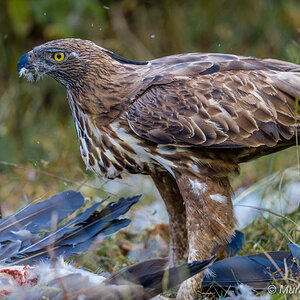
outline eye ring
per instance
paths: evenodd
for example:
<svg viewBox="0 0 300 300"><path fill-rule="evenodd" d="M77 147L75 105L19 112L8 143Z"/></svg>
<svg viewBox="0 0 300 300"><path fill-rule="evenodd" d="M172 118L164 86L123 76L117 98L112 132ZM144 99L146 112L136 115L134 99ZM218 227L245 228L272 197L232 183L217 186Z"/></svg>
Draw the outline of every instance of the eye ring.
<svg viewBox="0 0 300 300"><path fill-rule="evenodd" d="M53 56L54 60L59 62L63 60L64 60L65 56L63 52L55 52Z"/></svg>

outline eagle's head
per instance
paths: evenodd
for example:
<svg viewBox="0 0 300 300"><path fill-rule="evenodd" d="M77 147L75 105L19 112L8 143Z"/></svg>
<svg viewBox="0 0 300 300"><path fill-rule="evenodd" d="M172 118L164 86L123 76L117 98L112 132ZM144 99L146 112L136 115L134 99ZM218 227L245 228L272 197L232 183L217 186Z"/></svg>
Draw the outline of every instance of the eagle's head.
<svg viewBox="0 0 300 300"><path fill-rule="evenodd" d="M78 39L62 39L48 42L36 47L21 57L17 65L17 69L20 76L24 76L30 81L34 81L39 79L45 74L49 75L66 87L74 85L86 74L86 70L91 63L97 61L101 57L105 50L90 41ZM96 61L95 58L99 58Z"/></svg>
<svg viewBox="0 0 300 300"><path fill-rule="evenodd" d="M128 102L130 91L134 91L139 86L137 82L139 78L140 68L148 64L148 62L136 62L119 56L110 51L103 48L88 40L74 39L70 38L51 41L36 47L21 57L17 65L17 69L20 76L24 76L30 81L35 81L41 78L45 74L50 76L60 83L66 88L69 100L73 102L83 110L94 115L98 115L109 112L114 116L120 113L123 109L122 105Z"/></svg>

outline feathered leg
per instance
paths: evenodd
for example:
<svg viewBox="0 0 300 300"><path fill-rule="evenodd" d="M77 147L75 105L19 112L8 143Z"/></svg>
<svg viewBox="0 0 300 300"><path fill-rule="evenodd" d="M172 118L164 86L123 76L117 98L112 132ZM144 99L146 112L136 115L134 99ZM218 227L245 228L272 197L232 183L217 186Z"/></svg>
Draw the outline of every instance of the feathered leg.
<svg viewBox="0 0 300 300"><path fill-rule="evenodd" d="M176 182L172 175L167 172L157 171L156 173L152 174L152 178L162 197L165 203L169 216L169 232L170 240L169 253L169 257L170 267L178 265L184 258L187 248L187 241L186 218L186 213L184 203Z"/></svg>
<svg viewBox="0 0 300 300"><path fill-rule="evenodd" d="M231 189L228 177L210 177L194 174L181 172L180 174L175 172L176 180L182 196L185 202L186 212L186 223L188 235L188 242L189 248L188 261L191 262L197 260L208 259L216 243L221 243L225 240L229 240L233 233L235 221L233 216L233 212L231 198ZM177 297L179 299L193 299L201 283L203 276L201 273L183 282L180 288Z"/></svg>

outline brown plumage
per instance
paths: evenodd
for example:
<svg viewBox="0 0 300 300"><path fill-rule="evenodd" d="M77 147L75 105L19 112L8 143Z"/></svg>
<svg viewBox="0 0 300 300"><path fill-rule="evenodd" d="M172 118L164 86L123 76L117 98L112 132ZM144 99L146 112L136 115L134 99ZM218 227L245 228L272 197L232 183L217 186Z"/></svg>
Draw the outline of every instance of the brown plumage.
<svg viewBox="0 0 300 300"><path fill-rule="evenodd" d="M170 218L170 260L172 264L183 259L188 246L188 261L209 258L214 245L230 239L235 223L232 208L229 175L237 171L239 163L286 148L294 144L299 120L299 110L296 104L300 94L300 66L282 61L223 54L204 54L198 53L174 55L153 60L149 62L136 62L125 59L88 41L76 39L63 39L49 42L37 47L21 58L18 64L18 71L29 79L47 73L66 88L78 135L82 157L88 168L99 175L111 178L119 177L123 172L149 174L153 179L165 202ZM192 298L202 279L199 275L183 283L178 294L178 298ZM62 60L56 61L57 53L64 56Z"/></svg>

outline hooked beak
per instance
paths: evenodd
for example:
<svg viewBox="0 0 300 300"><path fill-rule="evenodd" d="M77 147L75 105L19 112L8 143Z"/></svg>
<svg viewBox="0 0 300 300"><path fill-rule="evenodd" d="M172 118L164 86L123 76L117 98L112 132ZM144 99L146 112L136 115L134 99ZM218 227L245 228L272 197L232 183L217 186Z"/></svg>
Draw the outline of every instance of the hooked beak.
<svg viewBox="0 0 300 300"><path fill-rule="evenodd" d="M23 67L24 68L29 71L30 70L34 70L34 67L31 62L32 52L32 51L29 52L23 55L20 59L17 64L17 70L19 74Z"/></svg>
<svg viewBox="0 0 300 300"><path fill-rule="evenodd" d="M40 79L41 77L41 75L39 71L38 73L38 68L33 63L33 51L29 51L29 52L22 56L18 62L17 65L17 70L19 74L20 77L24 77L29 81L36 81Z"/></svg>

